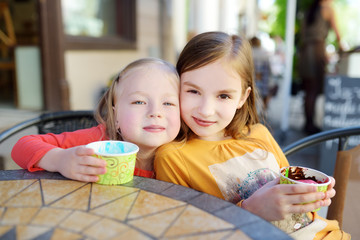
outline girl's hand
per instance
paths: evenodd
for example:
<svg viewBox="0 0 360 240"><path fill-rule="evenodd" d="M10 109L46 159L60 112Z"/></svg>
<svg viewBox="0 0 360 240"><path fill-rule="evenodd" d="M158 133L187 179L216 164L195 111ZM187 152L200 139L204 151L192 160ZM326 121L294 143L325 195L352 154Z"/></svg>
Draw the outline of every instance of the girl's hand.
<svg viewBox="0 0 360 240"><path fill-rule="evenodd" d="M335 179L334 178L330 176L330 179L331 181L326 192L325 193L325 198L323 199L324 203L324 206L329 206L331 203L331 198L333 198L336 194L336 192L334 188L335 183Z"/></svg>
<svg viewBox="0 0 360 240"><path fill-rule="evenodd" d="M38 166L48 171L61 173L65 177L76 180L86 182L96 182L99 178L97 175L105 174L106 170L106 161L92 156L94 154L94 150L83 146L80 146L67 149L55 148L46 153L42 159L38 162Z"/></svg>
<svg viewBox="0 0 360 240"><path fill-rule="evenodd" d="M252 195L242 203L242 208L247 210L269 221L275 221L284 219L287 215L295 213L304 213L309 212L321 207L330 205L331 201L330 199L335 195L335 191L333 188L335 181L333 178L327 192L317 192L316 186L297 184L279 184L279 178L276 178L259 189ZM301 204L308 201L308 204Z"/></svg>

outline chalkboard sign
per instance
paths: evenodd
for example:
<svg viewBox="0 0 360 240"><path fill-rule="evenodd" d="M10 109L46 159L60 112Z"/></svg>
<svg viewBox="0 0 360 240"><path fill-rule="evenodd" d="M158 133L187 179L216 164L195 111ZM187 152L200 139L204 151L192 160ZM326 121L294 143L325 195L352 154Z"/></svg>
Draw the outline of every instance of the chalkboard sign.
<svg viewBox="0 0 360 240"><path fill-rule="evenodd" d="M344 76L330 76L326 78L325 85L325 100L324 107L323 130L327 130L353 126L360 126L360 78L352 78ZM321 156L319 169L331 175L333 173L336 157L336 153L338 144L338 140L330 140L321 146ZM349 138L348 145L348 149L360 144L360 136L353 136Z"/></svg>
<svg viewBox="0 0 360 240"><path fill-rule="evenodd" d="M325 86L325 94L324 117L324 130L327 130L337 128L353 126L360 126L360 78L352 78L341 76L334 76L332 77L328 77Z"/></svg>

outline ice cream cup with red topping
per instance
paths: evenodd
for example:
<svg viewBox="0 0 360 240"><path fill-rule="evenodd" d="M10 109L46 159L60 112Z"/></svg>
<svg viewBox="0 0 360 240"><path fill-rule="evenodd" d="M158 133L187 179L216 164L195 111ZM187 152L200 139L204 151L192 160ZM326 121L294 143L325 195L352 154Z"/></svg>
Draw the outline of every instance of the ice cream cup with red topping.
<svg viewBox="0 0 360 240"><path fill-rule="evenodd" d="M317 191L319 192L323 192L327 191L328 185L329 185L331 181L329 176L324 173L321 172L314 169L298 166L289 166L281 169L280 170L280 184L299 184L314 185L314 183L317 187ZM318 208L313 211L317 211L321 208ZM307 203L302 203L305 204Z"/></svg>

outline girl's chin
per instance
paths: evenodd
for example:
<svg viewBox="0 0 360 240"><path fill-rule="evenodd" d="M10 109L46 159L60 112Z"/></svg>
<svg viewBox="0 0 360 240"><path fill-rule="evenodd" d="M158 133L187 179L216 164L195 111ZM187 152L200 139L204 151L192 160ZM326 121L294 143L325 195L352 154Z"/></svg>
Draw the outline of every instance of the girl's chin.
<svg viewBox="0 0 360 240"><path fill-rule="evenodd" d="M167 143L172 142L170 141L165 142L161 141L163 142L159 142L143 143L136 144L138 145L140 149L149 150L156 149L161 146Z"/></svg>

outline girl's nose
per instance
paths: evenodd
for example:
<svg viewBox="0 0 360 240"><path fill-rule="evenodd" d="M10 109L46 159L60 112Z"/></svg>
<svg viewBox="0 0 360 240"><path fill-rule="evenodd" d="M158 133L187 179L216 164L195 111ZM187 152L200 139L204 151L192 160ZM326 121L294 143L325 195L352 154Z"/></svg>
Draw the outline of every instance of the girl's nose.
<svg viewBox="0 0 360 240"><path fill-rule="evenodd" d="M148 117L153 118L161 118L161 114L159 113L152 113L148 115L150 116Z"/></svg>
<svg viewBox="0 0 360 240"><path fill-rule="evenodd" d="M161 107L154 105L152 105L149 110L149 112L148 116L151 118L161 118L161 116L162 118Z"/></svg>
<svg viewBox="0 0 360 240"><path fill-rule="evenodd" d="M207 117L213 115L215 111L214 104L211 100L207 99L203 99L203 102L202 100L198 109L199 112L202 116Z"/></svg>

